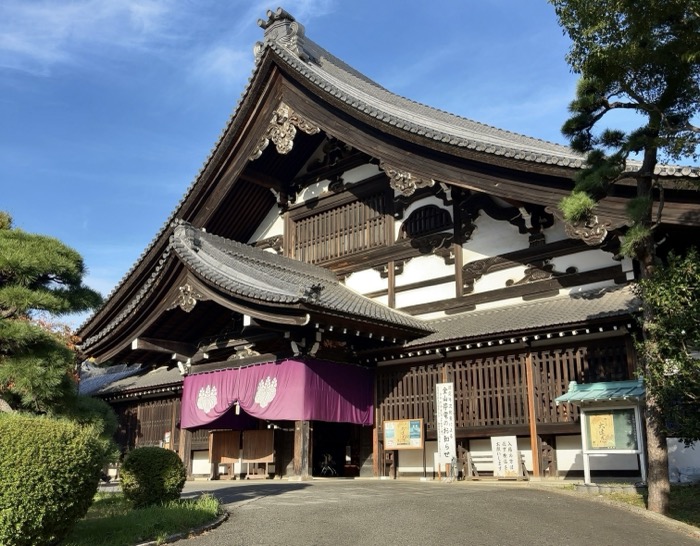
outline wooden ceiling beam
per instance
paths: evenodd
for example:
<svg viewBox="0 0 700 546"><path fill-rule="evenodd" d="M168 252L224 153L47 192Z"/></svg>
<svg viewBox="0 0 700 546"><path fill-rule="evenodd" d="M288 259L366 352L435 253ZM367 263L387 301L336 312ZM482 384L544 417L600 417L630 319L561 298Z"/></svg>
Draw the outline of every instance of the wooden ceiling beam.
<svg viewBox="0 0 700 546"><path fill-rule="evenodd" d="M245 181L251 183L262 186L266 188L277 189L281 186L281 181L263 172L248 167L248 168L241 173L240 178Z"/></svg>
<svg viewBox="0 0 700 546"><path fill-rule="evenodd" d="M143 350L161 353L175 353L189 358L196 354L199 349L194 345L176 341L143 337L139 337L132 340L131 347L132 350Z"/></svg>

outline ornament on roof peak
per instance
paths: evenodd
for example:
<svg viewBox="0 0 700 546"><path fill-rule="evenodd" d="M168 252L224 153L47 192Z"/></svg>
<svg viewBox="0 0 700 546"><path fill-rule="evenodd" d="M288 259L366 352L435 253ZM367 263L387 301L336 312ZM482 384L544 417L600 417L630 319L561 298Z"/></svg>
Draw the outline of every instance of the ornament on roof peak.
<svg viewBox="0 0 700 546"><path fill-rule="evenodd" d="M279 6L276 11L267 10L267 20L259 19L258 24L264 31L264 41L256 43L254 50L256 61L257 63L260 59L267 43L276 43L285 48L303 61L309 61L310 57L304 48L304 39L305 31L304 26L297 22L292 15Z"/></svg>

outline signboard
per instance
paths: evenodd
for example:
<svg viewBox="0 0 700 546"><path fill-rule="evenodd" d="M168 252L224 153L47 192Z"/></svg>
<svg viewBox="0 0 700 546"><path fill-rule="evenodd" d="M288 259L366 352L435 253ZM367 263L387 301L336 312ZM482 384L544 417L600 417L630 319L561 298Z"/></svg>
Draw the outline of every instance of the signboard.
<svg viewBox="0 0 700 546"><path fill-rule="evenodd" d="M516 478L521 476L519 456L516 436L502 436L498 437L491 437L492 452L494 469L494 477L512 478Z"/></svg>
<svg viewBox="0 0 700 546"><path fill-rule="evenodd" d="M423 431L423 419L406 419L402 420L384 421L383 427L384 439L384 449L389 450L412 449L422 449L424 444Z"/></svg>
<svg viewBox="0 0 700 546"><path fill-rule="evenodd" d="M585 415L587 430L587 450L592 451L598 450L609 451L633 451L638 450L637 429L634 408L622 408L591 411L586 411Z"/></svg>
<svg viewBox="0 0 700 546"><path fill-rule="evenodd" d="M454 383L438 383L436 386L436 420L438 452L439 460L451 462L457 456L456 451L454 399Z"/></svg>

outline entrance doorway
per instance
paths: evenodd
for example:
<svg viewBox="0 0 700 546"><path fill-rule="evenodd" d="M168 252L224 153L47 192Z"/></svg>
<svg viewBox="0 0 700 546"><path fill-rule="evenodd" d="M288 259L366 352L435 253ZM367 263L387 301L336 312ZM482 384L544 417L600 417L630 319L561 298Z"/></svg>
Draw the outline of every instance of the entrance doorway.
<svg viewBox="0 0 700 546"><path fill-rule="evenodd" d="M313 464L312 475L318 477L350 477L359 475L359 438L360 426L347 423L335 423L315 421L313 427L312 445L313 449L312 458Z"/></svg>

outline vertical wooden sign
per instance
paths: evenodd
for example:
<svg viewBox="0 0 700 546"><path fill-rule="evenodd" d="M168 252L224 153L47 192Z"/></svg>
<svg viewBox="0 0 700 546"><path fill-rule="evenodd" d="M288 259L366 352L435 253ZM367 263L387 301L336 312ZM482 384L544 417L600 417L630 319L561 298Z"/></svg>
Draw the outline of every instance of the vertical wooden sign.
<svg viewBox="0 0 700 546"><path fill-rule="evenodd" d="M436 421L437 433L438 453L439 461L445 464L450 464L453 458L456 458L456 445L454 399L454 383L438 383L436 386Z"/></svg>

